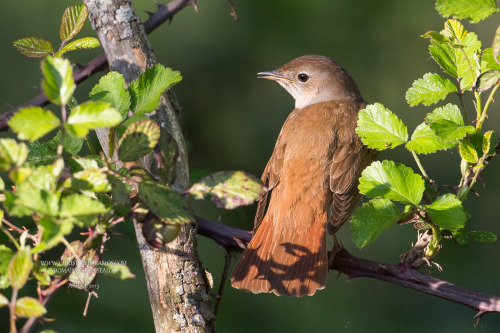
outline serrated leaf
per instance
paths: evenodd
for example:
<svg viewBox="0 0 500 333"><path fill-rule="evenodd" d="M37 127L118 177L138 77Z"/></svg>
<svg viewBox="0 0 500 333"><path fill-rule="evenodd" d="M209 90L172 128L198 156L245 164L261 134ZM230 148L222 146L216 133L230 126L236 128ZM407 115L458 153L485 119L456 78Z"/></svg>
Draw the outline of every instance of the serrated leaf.
<svg viewBox="0 0 500 333"><path fill-rule="evenodd" d="M356 131L361 138L364 144L371 148L382 150L389 148L393 148L401 144L405 143L408 139L407 127L396 115L379 103L375 103L367 106L367 107L359 112Z"/></svg>
<svg viewBox="0 0 500 333"><path fill-rule="evenodd" d="M139 193L140 197L150 210L155 215L164 221L169 224L182 224L191 222L194 218L185 201L181 194L166 186L150 181L142 181L139 185Z"/></svg>
<svg viewBox="0 0 500 333"><path fill-rule="evenodd" d="M63 147L63 151L72 156L78 154L82 148L84 141L84 139L68 135L67 134L64 138ZM62 132L59 130L54 138L47 142L48 146L55 152L57 148L61 141Z"/></svg>
<svg viewBox="0 0 500 333"><path fill-rule="evenodd" d="M442 16L447 17L452 16L458 19L467 19L474 23L476 23L486 18L492 14L499 11L496 7L495 0L436 0L436 9Z"/></svg>
<svg viewBox="0 0 500 333"><path fill-rule="evenodd" d="M481 42L477 40L477 35L473 33L468 33L462 42L459 46L451 45L448 43L441 43L433 42L429 47L430 53L433 58L445 72L455 78L460 78L460 90L468 90L476 80L479 74L480 68L478 53L480 52Z"/></svg>
<svg viewBox="0 0 500 333"><path fill-rule="evenodd" d="M55 193L48 190L38 188L32 185L28 180L18 185L16 194L17 196L16 204L27 208L33 211L53 217L57 216L59 208L59 196Z"/></svg>
<svg viewBox="0 0 500 333"><path fill-rule="evenodd" d="M155 121L149 120L133 122L125 131L121 137L118 144L119 149L118 153L120 160L125 162L130 161L134 161L151 152L158 142L161 131L160 126Z"/></svg>
<svg viewBox="0 0 500 333"><path fill-rule="evenodd" d="M63 42L68 41L81 31L86 20L88 15L88 8L84 5L77 5L73 6L67 7L63 14L60 30L60 38Z"/></svg>
<svg viewBox="0 0 500 333"><path fill-rule="evenodd" d="M434 202L429 205L426 205L425 208L433 222L439 226L446 229L454 231L458 230L464 227L466 220L466 215L461 202L454 194L449 193L438 197Z"/></svg>
<svg viewBox="0 0 500 333"><path fill-rule="evenodd" d="M420 203L425 187L425 183L421 176L414 173L412 169L401 164L395 164L393 161L385 160L381 162L377 161L374 162L362 172L362 176L359 181L359 191L370 198L380 197L386 199L396 200L406 204L417 205Z"/></svg>
<svg viewBox="0 0 500 333"><path fill-rule="evenodd" d="M85 195L75 193L69 195L63 199L61 203L60 213L60 217L72 219L79 227L88 227L94 225L97 221L97 215L107 212L107 209L102 202L91 198Z"/></svg>
<svg viewBox="0 0 500 333"><path fill-rule="evenodd" d="M31 297L22 297L17 299L15 305L15 316L23 318L33 318L40 317L46 314L46 310L44 306L36 299Z"/></svg>
<svg viewBox="0 0 500 333"><path fill-rule="evenodd" d="M478 162L479 158L479 157L476 150L474 146L470 141L466 140L461 140L459 146L459 148L460 156L464 159L470 163L476 164Z"/></svg>
<svg viewBox="0 0 500 333"><path fill-rule="evenodd" d="M425 119L431 128L440 138L446 142L449 142L461 139L467 134L474 133L476 129L472 126L464 126L463 118L458 107L452 104L448 104L444 106L437 108L431 113L427 114Z"/></svg>
<svg viewBox="0 0 500 333"><path fill-rule="evenodd" d="M456 145L452 142L445 142L439 137L435 133L426 123L421 123L415 130L411 137L410 141L406 143L406 148L411 151L414 151L419 154L426 154L433 153L439 150L446 150Z"/></svg>
<svg viewBox="0 0 500 333"><path fill-rule="evenodd" d="M471 230L470 235L474 241L483 242L493 242L497 241L497 235L491 232L485 231L472 231Z"/></svg>
<svg viewBox="0 0 500 333"><path fill-rule="evenodd" d="M69 51L71 51L79 49L88 49L95 48L100 46L99 40L97 38L91 37L87 37L79 39L78 39L65 45L62 49L55 54L56 58L61 56L65 53Z"/></svg>
<svg viewBox="0 0 500 333"><path fill-rule="evenodd" d="M13 139L9 138L2 138L0 141L0 171L6 171L13 166L16 167L20 167L26 160L28 156L28 150L27 145L21 142L19 143Z"/></svg>
<svg viewBox="0 0 500 333"><path fill-rule="evenodd" d="M73 228L73 224L68 220L61 220L59 223L50 218L44 217L39 220L39 225L43 227L42 238L40 244L35 247L32 251L36 253L47 250L56 246L60 243L61 239L66 235L70 234Z"/></svg>
<svg viewBox="0 0 500 333"><path fill-rule="evenodd" d="M135 80L131 83L128 90L131 97L131 110L138 115L154 111L158 107L160 97L165 91L181 81L182 77L178 71L173 71L169 68L165 68L162 64L158 64L148 69Z"/></svg>
<svg viewBox="0 0 500 333"><path fill-rule="evenodd" d="M73 109L68 119L66 126L69 132L78 137L83 137L87 135L90 130L107 127L112 127L118 125L121 121L121 115L116 109L111 107L109 103L105 102L99 102L89 101L79 105Z"/></svg>
<svg viewBox="0 0 500 333"><path fill-rule="evenodd" d="M29 247L25 247L27 248L22 249L17 252L12 256L8 267L7 276L9 278L10 284L12 288L19 289L23 287L27 281L29 277L31 271L33 267L32 255Z"/></svg>
<svg viewBox="0 0 500 333"><path fill-rule="evenodd" d="M71 188L73 190L80 190L96 192L107 192L111 190L111 187L108 181L105 173L99 169L93 168L89 168L84 170L74 173L71 178L66 179L63 185L67 188Z"/></svg>
<svg viewBox="0 0 500 333"><path fill-rule="evenodd" d="M444 35L449 38L450 41L454 43L461 44L464 40L467 35L468 32L460 22L460 21L452 19L449 19L445 22Z"/></svg>
<svg viewBox="0 0 500 333"><path fill-rule="evenodd" d="M426 38L428 38L435 42L440 43L445 43L449 42L449 39L447 37L440 33L433 31L429 31L422 35L421 36L421 37Z"/></svg>
<svg viewBox="0 0 500 333"><path fill-rule="evenodd" d="M492 53L492 48L488 48L484 50L483 51L481 61L481 73L483 73L493 69L497 69L500 70L500 58L499 54L495 59Z"/></svg>
<svg viewBox="0 0 500 333"><path fill-rule="evenodd" d="M21 53L29 57L44 57L53 53L53 46L49 41L36 37L26 37L28 38L23 38L13 42L13 46Z"/></svg>
<svg viewBox="0 0 500 333"><path fill-rule="evenodd" d="M132 273L127 265L119 264L108 263L98 264L99 273L102 273L102 275L112 278L120 280L130 279L131 278L135 278L135 275Z"/></svg>
<svg viewBox="0 0 500 333"><path fill-rule="evenodd" d="M111 192L112 198L115 205L122 205L124 206L129 205L130 200L129 193L125 184L120 179L115 176L111 175L108 175L108 180L112 187Z"/></svg>
<svg viewBox="0 0 500 333"><path fill-rule="evenodd" d="M220 171L209 175L192 185L188 192L197 199L201 199L210 195L217 207L225 209L232 209L237 207L254 203L266 190L258 178L246 172L240 171Z"/></svg>
<svg viewBox="0 0 500 333"><path fill-rule="evenodd" d="M102 77L99 81L99 83L94 86L90 94L90 99L94 101L102 101L109 102L112 107L116 108L124 120L126 118L130 108L131 102L129 93L126 89L126 83L123 75L117 72L109 72L108 74Z"/></svg>
<svg viewBox="0 0 500 333"><path fill-rule="evenodd" d="M48 133L60 125L60 121L51 111L43 109L42 107L32 107L24 108L15 113L8 123L10 128L17 134L20 140L27 140L34 141Z"/></svg>
<svg viewBox="0 0 500 333"><path fill-rule="evenodd" d="M401 218L400 213L396 205L389 200L385 199L373 199L357 208L352 217L350 223L350 227L352 231L352 239L358 248L364 247L377 238L382 231L390 228Z"/></svg>
<svg viewBox="0 0 500 333"><path fill-rule="evenodd" d="M437 74L426 73L421 79L414 81L411 88L406 92L406 100L411 107L421 103L427 106L438 102L446 97L450 93L457 92L456 86L449 80L444 78Z"/></svg>
<svg viewBox="0 0 500 333"><path fill-rule="evenodd" d="M66 105L70 99L76 87L73 78L73 72L69 60L61 58L56 58L48 55L42 63L42 70L44 75L44 79L42 83L43 88L46 95L50 101L58 105Z"/></svg>
<svg viewBox="0 0 500 333"><path fill-rule="evenodd" d="M97 266L99 261L99 257L94 249L90 249L81 259L76 259L76 267L73 268L71 273L68 278L70 283L69 287L80 289L85 289L93 280L97 274Z"/></svg>
<svg viewBox="0 0 500 333"><path fill-rule="evenodd" d="M478 92L482 92L488 90L498 83L499 81L500 83L500 70L496 69L493 69L481 74L478 78L476 83L476 87Z"/></svg>

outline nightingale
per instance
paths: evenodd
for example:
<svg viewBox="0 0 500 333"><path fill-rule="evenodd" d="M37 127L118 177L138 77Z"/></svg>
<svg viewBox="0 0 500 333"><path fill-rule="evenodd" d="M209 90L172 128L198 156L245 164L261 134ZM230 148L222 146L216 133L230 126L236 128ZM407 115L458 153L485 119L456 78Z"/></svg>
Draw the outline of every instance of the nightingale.
<svg viewBox="0 0 500 333"><path fill-rule="evenodd" d="M325 287L328 270L327 243L327 231L333 234L344 224L361 198L357 187L362 170L376 158L376 152L364 145L355 131L358 114L366 105L355 82L345 69L328 57L316 55L307 55L292 60L275 71L259 72L257 77L275 81L287 90L295 100L295 108L288 116L278 137L273 153L266 166L261 179L268 190L259 200L254 223L254 235L236 266L231 277L232 287L255 293L265 293L272 292L277 295L299 296L310 295Z"/></svg>

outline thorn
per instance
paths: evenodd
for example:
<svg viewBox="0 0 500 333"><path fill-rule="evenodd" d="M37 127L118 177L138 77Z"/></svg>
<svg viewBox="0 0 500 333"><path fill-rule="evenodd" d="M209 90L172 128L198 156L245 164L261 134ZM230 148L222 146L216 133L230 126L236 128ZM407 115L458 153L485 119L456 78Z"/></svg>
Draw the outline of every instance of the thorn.
<svg viewBox="0 0 500 333"><path fill-rule="evenodd" d="M148 14L150 16L148 17L152 17L155 13L151 12L152 11L145 10L144 12Z"/></svg>

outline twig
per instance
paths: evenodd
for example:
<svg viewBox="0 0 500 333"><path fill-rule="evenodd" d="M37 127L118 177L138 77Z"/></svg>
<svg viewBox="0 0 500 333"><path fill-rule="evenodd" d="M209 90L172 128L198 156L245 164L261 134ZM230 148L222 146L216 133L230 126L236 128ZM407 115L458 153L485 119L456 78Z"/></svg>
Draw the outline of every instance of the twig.
<svg viewBox="0 0 500 333"><path fill-rule="evenodd" d="M214 315L217 316L218 310L221 302L225 284L230 266L231 262L231 254L227 251L226 250L225 259L225 264L224 266L220 284L218 292L218 298L217 298L214 311Z"/></svg>
<svg viewBox="0 0 500 333"><path fill-rule="evenodd" d="M234 19L235 21L239 21L239 19L236 12L236 9L232 0L228 0L229 4L231 8L231 14L230 14Z"/></svg>
<svg viewBox="0 0 500 333"><path fill-rule="evenodd" d="M489 312L496 312L500 313L500 296L488 294L458 286L450 283L424 274L408 265L407 266L383 263L355 257L344 249L342 249L336 254L331 263L330 269L336 270L347 275L351 279L359 277L366 277L384 281L414 289L467 306L477 311L479 316ZM199 234L212 238L217 244L236 249L244 249L251 238L251 233L249 232L197 217L196 219L199 224Z"/></svg>

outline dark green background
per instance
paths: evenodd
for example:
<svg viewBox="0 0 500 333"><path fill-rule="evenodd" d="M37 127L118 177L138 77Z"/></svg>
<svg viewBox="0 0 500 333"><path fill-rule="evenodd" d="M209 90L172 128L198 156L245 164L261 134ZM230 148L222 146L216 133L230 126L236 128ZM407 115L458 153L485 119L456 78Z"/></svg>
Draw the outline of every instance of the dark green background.
<svg viewBox="0 0 500 333"><path fill-rule="evenodd" d="M393 111L408 125L410 134L432 108L421 107L409 108L403 96L413 81L428 72L440 72L427 50L428 41L418 37L429 30L441 30L444 21L434 9L434 1L360 1L234 0L240 21L233 22L227 0L198 1L198 14L190 6L149 36L159 62L182 72L184 80L174 88L183 109L183 124L189 144L193 180L209 171L241 169L260 175L271 152L282 123L293 106L293 99L277 84L256 79L256 72L274 69L295 57L306 54L322 54L334 58L350 72L368 102L380 102ZM486 315L475 328L474 311L462 306L398 286L367 279L356 279L346 283L346 278L332 271L327 288L313 296L300 299L249 294L226 287L217 322L218 332L499 332L500 314ZM85 292L72 289L62 289L48 307L48 316L57 319L43 326L62 332L150 332L154 331L142 268L131 226L123 225L108 243L104 260L125 260L137 279L122 281L99 278L99 299L92 299L87 318L81 317L86 299ZM0 100L3 110L9 110L8 104L18 106L36 95L35 86L40 86L39 60L22 57L11 45L12 41L26 36L38 36L58 43L58 29L64 8L79 1L32 0L28 1L5 1L0 12L0 61ZM445 268L442 273L432 270L432 275L457 284L500 295L500 245L475 243L460 246L445 242L445 247L435 260ZM477 184L478 197L471 195L465 205L472 215L469 227L476 230L487 230L500 234L498 211L500 201L498 173L500 162L494 159L483 175L487 187ZM372 244L359 252L352 243L348 226L342 229L339 236L349 251L359 256L392 263L398 262L400 254L408 250L417 235L411 226L401 226L385 232ZM458 152L454 150L421 157L429 175L442 184L456 185L459 179ZM207 201L196 204L197 213L212 219L222 216L222 223L251 229L254 206L223 213ZM199 253L204 265L211 272L218 288L225 254L213 241L200 237ZM464 22L467 29L478 33L484 48L489 47L499 20L497 14L485 22L474 25ZM417 170L411 155L402 147L381 154L380 159L393 159ZM493 104L485 127L500 132L498 103ZM95 50L69 53L70 60L84 64L101 52ZM78 86L76 97L81 101L85 100L97 76ZM145 10L154 11L156 6L150 1L142 0L134 3L142 19L146 19ZM5 332L7 309L0 309L1 330ZM88 24L84 31L86 35L94 35ZM458 98L451 96L449 102L458 103Z"/></svg>

